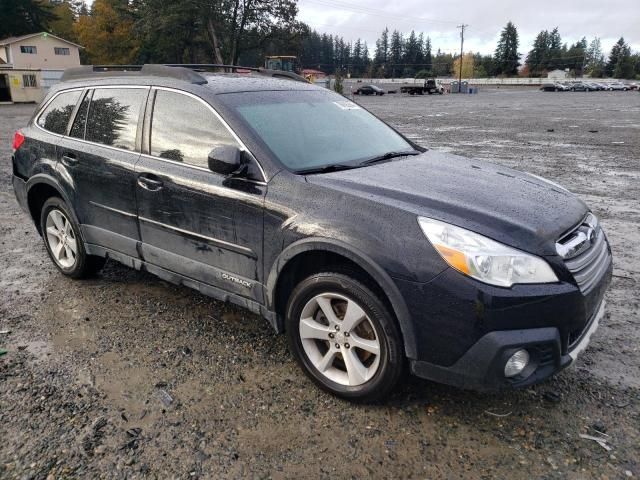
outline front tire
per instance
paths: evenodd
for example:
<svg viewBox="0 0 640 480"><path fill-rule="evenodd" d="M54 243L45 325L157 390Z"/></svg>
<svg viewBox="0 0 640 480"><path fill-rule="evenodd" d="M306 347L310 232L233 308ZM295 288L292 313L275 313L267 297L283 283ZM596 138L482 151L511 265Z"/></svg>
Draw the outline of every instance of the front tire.
<svg viewBox="0 0 640 480"><path fill-rule="evenodd" d="M41 211L40 225L43 239L48 253L55 266L64 274L73 278L81 278L89 276L100 270L105 262L105 258L87 255L79 226L64 201L57 197L52 197L45 202Z"/></svg>
<svg viewBox="0 0 640 480"><path fill-rule="evenodd" d="M380 298L367 286L350 275L333 272L313 274L301 282L291 294L286 311L286 329L290 348L306 375L321 388L335 395L352 401L371 402L381 400L393 390L403 375L405 362L401 335L394 319Z"/></svg>

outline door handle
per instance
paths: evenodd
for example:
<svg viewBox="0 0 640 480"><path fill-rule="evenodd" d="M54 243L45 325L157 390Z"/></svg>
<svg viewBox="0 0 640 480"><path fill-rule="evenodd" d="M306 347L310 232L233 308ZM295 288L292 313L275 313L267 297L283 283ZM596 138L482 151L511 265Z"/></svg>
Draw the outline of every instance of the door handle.
<svg viewBox="0 0 640 480"><path fill-rule="evenodd" d="M163 186L163 182L154 176L150 174L141 174L138 178L138 185L150 191L156 191L160 190Z"/></svg>
<svg viewBox="0 0 640 480"><path fill-rule="evenodd" d="M61 162L65 165L69 167L72 167L77 165L78 164L78 160L74 154L70 153L65 153L61 158Z"/></svg>

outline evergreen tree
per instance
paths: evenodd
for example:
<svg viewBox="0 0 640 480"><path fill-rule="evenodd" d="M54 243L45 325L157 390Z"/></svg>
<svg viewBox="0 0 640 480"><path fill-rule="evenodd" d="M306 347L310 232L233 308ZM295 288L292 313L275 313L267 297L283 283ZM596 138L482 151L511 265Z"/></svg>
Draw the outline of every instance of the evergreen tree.
<svg viewBox="0 0 640 480"><path fill-rule="evenodd" d="M548 55L546 59L545 66L548 71L556 69L563 69L564 65L563 54L563 46L560 34L556 26L549 34L549 46Z"/></svg>
<svg viewBox="0 0 640 480"><path fill-rule="evenodd" d="M543 76L546 70L547 60L549 58L550 46L550 33L546 30L542 30L535 38L532 50L528 54L525 62L530 76L535 77Z"/></svg>
<svg viewBox="0 0 640 480"><path fill-rule="evenodd" d="M632 78L633 74L634 66L631 59L631 53L630 48L626 43L623 37L621 37L612 48L608 61L605 68L605 72L608 76L612 76L616 78Z"/></svg>
<svg viewBox="0 0 640 480"><path fill-rule="evenodd" d="M586 63L587 40L583 37L581 40L571 45L564 55L564 67L572 70L575 76L581 76L584 74L584 70Z"/></svg>
<svg viewBox="0 0 640 480"><path fill-rule="evenodd" d="M518 72L520 54L518 53L519 41L517 30L513 23L509 21L501 33L499 41L494 55L498 74L509 75L516 75Z"/></svg>
<svg viewBox="0 0 640 480"><path fill-rule="evenodd" d="M320 55L320 64L323 69L328 73L332 73L335 69L334 58L335 60L333 39L333 35L321 34Z"/></svg>
<svg viewBox="0 0 640 480"><path fill-rule="evenodd" d="M391 39L389 50L389 60L391 72L391 77L394 78L398 75L397 74L402 72L402 67L403 39L399 31L394 30L392 34Z"/></svg>
<svg viewBox="0 0 640 480"><path fill-rule="evenodd" d="M429 76L433 75L434 67L433 69L432 46L430 38L428 35L425 41L424 40L424 45L422 53L422 62L424 65L424 70L431 73ZM419 37L422 38L422 35Z"/></svg>
<svg viewBox="0 0 640 480"><path fill-rule="evenodd" d="M419 63L421 63L421 46L418 42L418 38L413 30L412 30L405 43L404 42L403 59L404 66L403 71L403 76L408 77L414 76Z"/></svg>
<svg viewBox="0 0 640 480"><path fill-rule="evenodd" d="M359 77L363 74L363 63L362 54L363 46L360 38L358 38L354 44L351 55L351 72L352 76Z"/></svg>
<svg viewBox="0 0 640 480"><path fill-rule="evenodd" d="M366 75L371 76L371 68L372 64L371 60L369 56L369 51L367 42L365 40L364 45L362 51L361 62L362 60L363 71L362 76Z"/></svg>
<svg viewBox="0 0 640 480"><path fill-rule="evenodd" d="M389 57L389 33L388 28L385 28L380 37L376 42L376 47L374 57L374 65L377 72L375 73L381 72L380 76L385 76L386 71Z"/></svg>
<svg viewBox="0 0 640 480"><path fill-rule="evenodd" d="M37 0L0 0L0 39L32 33L44 31L48 31L50 22L55 19L55 15L52 11L52 7L47 3Z"/></svg>

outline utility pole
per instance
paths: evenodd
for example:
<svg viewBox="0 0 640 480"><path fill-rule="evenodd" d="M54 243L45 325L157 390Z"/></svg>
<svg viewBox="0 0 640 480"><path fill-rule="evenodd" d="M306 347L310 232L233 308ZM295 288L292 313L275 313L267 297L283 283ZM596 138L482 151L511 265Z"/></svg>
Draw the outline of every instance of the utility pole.
<svg viewBox="0 0 640 480"><path fill-rule="evenodd" d="M464 34L465 28L469 26L470 25L465 24L461 24L456 27L461 29L460 37L461 35L461 42L460 59L459 76L458 89L458 93L461 93L462 68L463 66L463 52L464 38Z"/></svg>

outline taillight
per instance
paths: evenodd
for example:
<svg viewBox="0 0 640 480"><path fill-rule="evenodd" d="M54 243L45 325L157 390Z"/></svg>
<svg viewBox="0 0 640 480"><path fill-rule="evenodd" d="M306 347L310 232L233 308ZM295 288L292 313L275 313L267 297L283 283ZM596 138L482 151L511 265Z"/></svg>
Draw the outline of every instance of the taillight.
<svg viewBox="0 0 640 480"><path fill-rule="evenodd" d="M24 142L25 141L25 137L20 131L16 131L14 137L12 147L14 152L20 148Z"/></svg>

